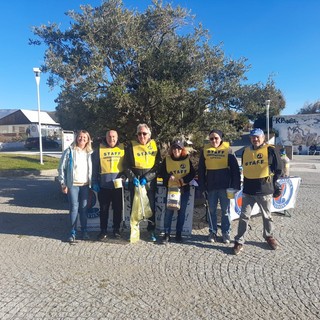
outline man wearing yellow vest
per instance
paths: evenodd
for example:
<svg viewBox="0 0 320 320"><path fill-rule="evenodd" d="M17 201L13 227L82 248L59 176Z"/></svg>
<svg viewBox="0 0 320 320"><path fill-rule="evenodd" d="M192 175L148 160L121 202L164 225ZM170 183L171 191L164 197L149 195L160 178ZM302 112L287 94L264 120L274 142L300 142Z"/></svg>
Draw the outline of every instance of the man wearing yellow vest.
<svg viewBox="0 0 320 320"><path fill-rule="evenodd" d="M271 207L273 194L277 192L276 181L280 177L282 170L281 160L279 153L272 145L268 145L265 141L265 136L263 130L256 128L250 132L250 139L251 145L244 150L242 157L242 163L244 179L243 186L242 207L238 227L238 232L235 238L234 254L238 255L243 250L244 238L248 228L249 219L250 219L253 206L257 204L261 212L263 221L263 236L272 250L277 249L277 243L274 237L274 228L271 213Z"/></svg>
<svg viewBox="0 0 320 320"><path fill-rule="evenodd" d="M154 242L157 240L155 234L155 196L157 188L157 174L159 169L159 165L161 161L161 156L155 141L151 137L151 131L147 124L139 124L137 127L137 139L130 142L126 151L126 157L125 161L126 165L126 175L129 180L129 186L131 197L131 203L133 200L135 187L140 185L145 186L150 205L152 212L150 219L152 222L148 221L148 225L147 229L150 233L150 239Z"/></svg>
<svg viewBox="0 0 320 320"><path fill-rule="evenodd" d="M199 174L199 186L201 191L207 194L210 212L209 221L209 233L208 242L217 242L217 209L218 201L220 202L221 212L221 221L222 241L227 244L230 243L230 214L229 210L230 200L228 199L226 189L228 188L232 188L236 190L240 190L240 172L238 163L236 157L233 155L228 142L223 142L223 132L217 129L213 129L209 134L210 142L205 145L200 155L198 172Z"/></svg>
<svg viewBox="0 0 320 320"><path fill-rule="evenodd" d="M98 240L103 241L107 240L107 231L109 215L109 207L112 202L113 214L113 234L115 238L119 238L120 236L119 230L120 228L123 205L122 196L123 188L115 188L113 180L121 177L124 178L123 169L123 161L125 153L123 144L118 142L118 133L114 129L106 132L106 139L102 142L97 150L95 150L92 156L92 189L98 193L98 198L100 206L100 233L98 236Z"/></svg>

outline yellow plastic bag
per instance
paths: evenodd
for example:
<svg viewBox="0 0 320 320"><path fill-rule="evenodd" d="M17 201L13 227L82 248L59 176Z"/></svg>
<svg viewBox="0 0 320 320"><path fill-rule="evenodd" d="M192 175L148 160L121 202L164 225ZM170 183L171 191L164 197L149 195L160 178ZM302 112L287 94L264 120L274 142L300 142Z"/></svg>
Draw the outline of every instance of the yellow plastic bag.
<svg viewBox="0 0 320 320"><path fill-rule="evenodd" d="M131 229L130 236L130 241L131 243L135 243L140 240L140 233L139 222L152 216L152 211L150 205L149 200L147 196L147 192L144 186L137 186L139 187L135 187L134 199L133 199L131 215L130 220L130 225Z"/></svg>

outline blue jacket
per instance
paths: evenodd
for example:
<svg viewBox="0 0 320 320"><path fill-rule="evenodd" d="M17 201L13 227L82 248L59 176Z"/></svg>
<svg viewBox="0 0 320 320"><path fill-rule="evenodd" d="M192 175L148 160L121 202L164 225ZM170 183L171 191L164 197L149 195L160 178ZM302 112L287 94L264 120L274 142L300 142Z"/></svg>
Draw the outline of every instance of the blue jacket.
<svg viewBox="0 0 320 320"><path fill-rule="evenodd" d="M73 180L74 158L74 154L75 150L73 145L72 145L66 149L63 153L60 159L58 170L58 179L61 185L65 185L69 188L73 186ZM91 187L92 173L92 168L91 153L93 152L91 152L87 154L88 167L88 173L89 187Z"/></svg>

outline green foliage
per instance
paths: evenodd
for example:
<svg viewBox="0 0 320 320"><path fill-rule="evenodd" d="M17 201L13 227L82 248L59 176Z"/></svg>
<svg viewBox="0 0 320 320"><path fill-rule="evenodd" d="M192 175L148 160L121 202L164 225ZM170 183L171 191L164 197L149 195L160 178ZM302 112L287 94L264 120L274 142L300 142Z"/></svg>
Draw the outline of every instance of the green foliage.
<svg viewBox="0 0 320 320"><path fill-rule="evenodd" d="M106 129L117 128L123 138L132 138L138 123L147 123L152 129L153 137L163 143L169 142L173 136L179 134L185 136L196 135L199 131L204 138L213 126L219 127L231 140L240 134L243 127L248 126L248 118L252 120L263 113L265 99L271 99L275 113L284 108L284 99L275 102L273 96L282 97L281 92L275 88L274 83L270 81L265 85L242 85L246 79L245 74L249 69L244 58L237 61L226 58L220 46L210 46L207 30L193 24L193 18L187 10L180 7L173 8L170 4L163 6L161 1L155 1L142 13L124 8L121 0L103 1L101 6L93 8L89 5L81 6L82 13L71 11L67 14L73 21L69 29L62 31L56 23L34 27L34 34L42 40L31 41L32 44L45 44L47 48L42 72L50 72L49 85L54 86L59 85L61 89L57 102L57 113L63 128L71 130L85 128L94 136L104 135Z"/></svg>
<svg viewBox="0 0 320 320"><path fill-rule="evenodd" d="M313 114L320 113L320 100L317 101L313 103L306 103L298 112L298 114Z"/></svg>
<svg viewBox="0 0 320 320"><path fill-rule="evenodd" d="M273 78L269 78L268 82L264 85L260 83L248 86L246 91L247 95L241 100L247 102L244 111L250 120L254 121L254 127L258 127L264 130L266 129L266 100L270 100L269 113L269 123L270 129L272 126L272 117L280 114L285 107L285 100L280 90L276 88Z"/></svg>

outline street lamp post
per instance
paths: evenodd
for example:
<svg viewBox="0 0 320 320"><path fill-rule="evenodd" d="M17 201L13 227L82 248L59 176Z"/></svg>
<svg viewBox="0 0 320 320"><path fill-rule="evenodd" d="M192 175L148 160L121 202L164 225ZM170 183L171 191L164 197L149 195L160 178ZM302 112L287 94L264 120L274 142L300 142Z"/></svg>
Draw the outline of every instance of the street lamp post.
<svg viewBox="0 0 320 320"><path fill-rule="evenodd" d="M269 137L270 139L269 134L269 112L270 104L270 100L266 100L266 121L267 135L267 139L269 143Z"/></svg>
<svg viewBox="0 0 320 320"><path fill-rule="evenodd" d="M38 123L39 141L40 160L40 164L43 165L43 161L42 146L42 141L41 126L40 107L40 92L39 88L40 84L40 72L41 72L39 68L33 68L34 74L35 72L35 76L37 87L37 95L38 113Z"/></svg>

